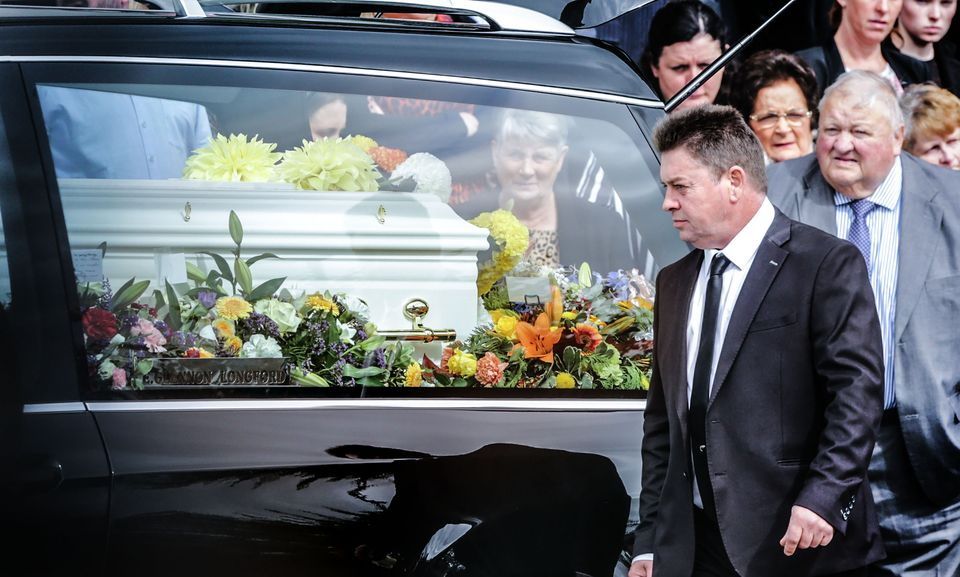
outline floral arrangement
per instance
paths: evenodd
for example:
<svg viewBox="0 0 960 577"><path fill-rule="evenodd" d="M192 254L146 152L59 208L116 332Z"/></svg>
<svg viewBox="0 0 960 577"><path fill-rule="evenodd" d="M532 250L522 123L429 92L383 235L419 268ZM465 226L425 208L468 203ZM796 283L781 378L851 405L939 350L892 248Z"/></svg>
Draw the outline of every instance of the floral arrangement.
<svg viewBox="0 0 960 577"><path fill-rule="evenodd" d="M427 153L408 154L403 150L381 146L374 140L364 135L355 135L342 138L327 138L316 141L304 140L302 146L280 153L274 152L277 144L265 143L256 136L249 138L245 134L218 135L205 146L195 150L186 163L184 178L198 180L242 182L288 182L302 190L374 192L383 189L433 193L445 201L449 198L452 186L451 173L443 161ZM385 178L380 170L390 174Z"/></svg>
<svg viewBox="0 0 960 577"><path fill-rule="evenodd" d="M281 160L282 154L273 152L277 145L263 142L256 137L250 138L243 134L226 136L219 134L207 145L197 151L186 161L184 177L188 179L240 182L270 182L276 180L275 165Z"/></svg>
<svg viewBox="0 0 960 577"><path fill-rule="evenodd" d="M546 272L552 283L552 300L541 305L509 303L502 283L498 283L488 302L500 305L490 311L491 323L480 327L464 342L459 342L445 348L439 366L424 358L425 367L409 367L407 374L439 386L482 387L613 389L646 389L649 385L652 348L653 292L645 278L636 272L617 271L603 277L591 273L586 265L577 270L563 268Z"/></svg>
<svg viewBox="0 0 960 577"><path fill-rule="evenodd" d="M468 222L476 226L488 229L492 238L498 247L494 252L491 260L481 265L478 274L477 286L479 295L483 296L508 272L520 263L529 245L529 231L509 210L499 209L494 211L482 213Z"/></svg>
<svg viewBox="0 0 960 577"><path fill-rule="evenodd" d="M182 292L167 283L164 290L143 298L150 281L130 280L113 293L108 283L81 283L79 292L83 311L82 322L91 376L103 386L115 389L140 388L158 360L182 358L283 358L292 384L307 386L401 386L407 381L407 369L413 358L413 346L403 343L388 344L369 321L364 303L342 294L318 293L294 295L280 288L285 278L275 278L255 286L250 268L259 260L277 257L269 252L243 259L241 252L243 230L239 217L231 210L228 227L235 246L232 264L218 253L201 253L212 257L218 269L205 274L196 265L188 264L187 271L192 287Z"/></svg>

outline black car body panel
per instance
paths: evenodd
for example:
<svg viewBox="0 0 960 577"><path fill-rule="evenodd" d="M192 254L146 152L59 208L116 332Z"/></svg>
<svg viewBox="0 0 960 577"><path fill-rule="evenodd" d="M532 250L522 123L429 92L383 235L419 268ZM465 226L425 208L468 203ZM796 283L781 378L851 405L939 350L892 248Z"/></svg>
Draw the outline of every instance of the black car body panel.
<svg viewBox="0 0 960 577"><path fill-rule="evenodd" d="M3 315L10 394L4 396L5 451L17 465L3 502L18 534L16 562L22 575L238 575L603 576L624 572L623 543L637 517L643 394L554 394L538 398L519 391L425 391L407 395L352 390L90 391L67 230L35 85L52 79L63 83L89 81L88 67L101 67L133 84L181 74L185 86L197 81L177 71L226 76L233 64L243 80L258 70L376 77L420 82L407 93L438 99L477 85L480 101L493 89L508 91L512 102L523 102L527 91L541 95L547 108L582 99L582 110L608 114L599 104L617 104L612 117L625 123L643 165L657 166L647 140L650 127L663 108L624 55L587 38L522 36L500 33L373 29L350 25L214 23L165 16L5 19L0 12L0 115L0 175L4 232L16 303ZM679 249L654 200L625 200L626 209L658 235L649 239L654 253L670 255ZM630 180L611 168L612 179Z"/></svg>

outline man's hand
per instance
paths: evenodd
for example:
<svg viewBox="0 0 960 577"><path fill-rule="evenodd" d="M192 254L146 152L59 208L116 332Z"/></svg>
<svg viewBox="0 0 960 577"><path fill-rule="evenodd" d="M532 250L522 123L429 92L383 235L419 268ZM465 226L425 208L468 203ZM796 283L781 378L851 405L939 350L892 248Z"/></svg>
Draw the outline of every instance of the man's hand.
<svg viewBox="0 0 960 577"><path fill-rule="evenodd" d="M791 516L787 530L780 542L786 556L791 556L799 549L815 548L828 545L832 540L834 533L833 527L813 511L800 506L792 506Z"/></svg>
<svg viewBox="0 0 960 577"><path fill-rule="evenodd" d="M628 573L628 577L653 577L653 560L639 560L632 563Z"/></svg>

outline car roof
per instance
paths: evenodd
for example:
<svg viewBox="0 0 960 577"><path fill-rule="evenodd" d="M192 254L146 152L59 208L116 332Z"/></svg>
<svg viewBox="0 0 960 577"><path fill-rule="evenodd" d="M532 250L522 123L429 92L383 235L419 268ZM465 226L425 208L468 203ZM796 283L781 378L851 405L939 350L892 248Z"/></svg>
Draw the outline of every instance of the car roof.
<svg viewBox="0 0 960 577"><path fill-rule="evenodd" d="M404 23L362 22L355 18L347 19L297 17L272 14L263 19L233 14L201 18L179 17L168 11L155 12L2 6L0 10L0 61L61 57L74 60L80 57L187 59L284 63L393 71L406 73L542 86L565 90L614 95L639 104L661 106L658 97L642 79L635 65L620 51L600 41L570 34L536 33L419 26Z"/></svg>

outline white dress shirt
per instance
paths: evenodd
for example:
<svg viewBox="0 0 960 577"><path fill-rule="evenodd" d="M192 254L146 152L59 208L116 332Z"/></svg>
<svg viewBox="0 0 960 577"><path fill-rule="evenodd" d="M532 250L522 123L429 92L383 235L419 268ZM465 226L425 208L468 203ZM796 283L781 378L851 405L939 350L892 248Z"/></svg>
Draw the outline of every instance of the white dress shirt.
<svg viewBox="0 0 960 577"><path fill-rule="evenodd" d="M687 387L688 407L692 393L694 372L699 346L705 296L712 258L718 252L722 252L731 262L722 275L723 281L716 329L714 351L711 367L711 391L713 384L713 380L726 332L743 284L763 240L775 217L774 207L768 199L764 198L762 205L757 212L738 234L722 249L705 249L703 259L690 305L686 335L687 359ZM704 507L694 476L693 483L693 503L700 508ZM652 554L642 554L634 557L633 561L654 559Z"/></svg>

